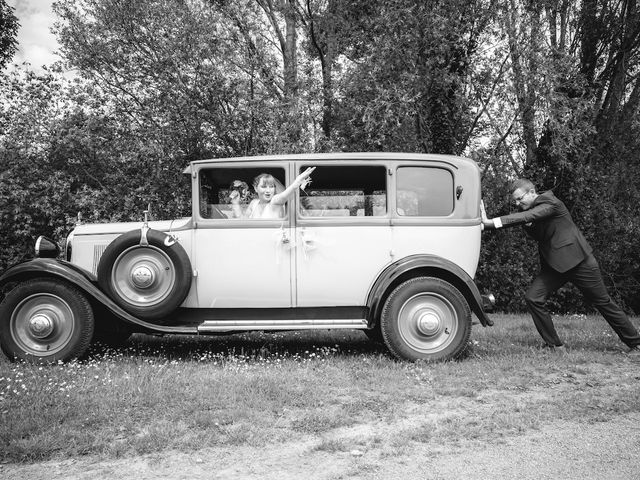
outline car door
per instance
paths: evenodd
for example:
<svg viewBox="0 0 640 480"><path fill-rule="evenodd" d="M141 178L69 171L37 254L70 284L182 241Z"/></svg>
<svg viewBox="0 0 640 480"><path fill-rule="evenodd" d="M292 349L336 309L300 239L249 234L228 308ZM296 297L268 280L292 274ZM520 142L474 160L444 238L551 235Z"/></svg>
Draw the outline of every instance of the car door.
<svg viewBox="0 0 640 480"><path fill-rule="evenodd" d="M382 161L337 160L315 164L311 162L299 162L296 166L296 174L311 166L315 166L310 185L299 192L297 204L295 237L296 305L300 307L325 306L359 306L365 304L368 290L379 273L392 260L390 218L388 213L387 190L388 169Z"/></svg>
<svg viewBox="0 0 640 480"><path fill-rule="evenodd" d="M258 219L243 216L255 194L252 184L254 179L262 173L270 174L280 185L287 185L289 162L263 162L201 164L196 166L194 174L194 198L196 226L194 233L192 261L196 272L197 302L200 308L250 308L291 307L293 302L291 277L292 259L291 224L288 204L284 209L282 218ZM241 198L239 215L232 205L231 196L234 189Z"/></svg>

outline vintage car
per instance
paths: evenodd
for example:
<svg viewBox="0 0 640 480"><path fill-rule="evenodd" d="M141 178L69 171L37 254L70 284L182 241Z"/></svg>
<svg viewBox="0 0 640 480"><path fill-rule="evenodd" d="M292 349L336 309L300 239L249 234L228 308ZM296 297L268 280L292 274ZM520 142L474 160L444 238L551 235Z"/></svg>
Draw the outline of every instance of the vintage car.
<svg viewBox="0 0 640 480"><path fill-rule="evenodd" d="M469 344L473 312L483 326L493 325L486 313L492 305L491 295L481 295L473 280L479 259L481 240L479 168L472 160L456 156L392 153L339 153L194 160L185 170L192 183L192 217L168 221L147 221L127 223L78 224L67 238L62 253L55 242L44 237L37 239L35 258L7 269L0 277L0 344L8 358L39 362L66 361L83 355L92 341L121 341L136 333L196 335L310 329L361 329L373 340L383 342L394 356L408 360L447 360L461 355ZM280 184L288 185L308 167L314 167L309 183L295 190L276 218L252 218L241 214L255 195L249 186L259 174L268 173Z"/></svg>

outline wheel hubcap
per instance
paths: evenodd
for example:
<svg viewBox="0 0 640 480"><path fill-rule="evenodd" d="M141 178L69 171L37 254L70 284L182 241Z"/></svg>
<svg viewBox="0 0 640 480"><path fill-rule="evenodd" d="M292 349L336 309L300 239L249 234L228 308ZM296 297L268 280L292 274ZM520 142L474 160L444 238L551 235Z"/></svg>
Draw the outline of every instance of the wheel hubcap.
<svg viewBox="0 0 640 480"><path fill-rule="evenodd" d="M130 305L137 307L150 307L156 305L166 299L171 293L176 281L176 273L171 260L165 252L153 246L145 247L135 246L124 251L115 261L112 270L111 282L115 294Z"/></svg>
<svg viewBox="0 0 640 480"><path fill-rule="evenodd" d="M427 312L420 315L420 316L417 322L417 327L420 333L428 336L437 333L441 323L440 319L436 313L432 312Z"/></svg>
<svg viewBox="0 0 640 480"><path fill-rule="evenodd" d="M47 314L38 313L32 317L29 321L29 328L30 332L34 337L39 338L44 338L48 336L53 332L54 328L54 322Z"/></svg>
<svg viewBox="0 0 640 480"><path fill-rule="evenodd" d="M146 265L140 265L132 271L131 278L132 283L137 287L143 289L148 288L153 285L156 276L153 270L150 266Z"/></svg>
<svg viewBox="0 0 640 480"><path fill-rule="evenodd" d="M64 299L57 295L49 293L37 293L26 298L15 307L10 322L10 330L12 338L19 348L33 356L47 356L57 353L66 347L75 329L75 319L74 314L70 306Z"/></svg>
<svg viewBox="0 0 640 480"><path fill-rule="evenodd" d="M399 312L399 332L404 342L417 351L424 354L433 354L445 349L453 340L458 329L458 316L455 309L449 300L438 294L429 292L417 294L408 299L402 306Z"/></svg>

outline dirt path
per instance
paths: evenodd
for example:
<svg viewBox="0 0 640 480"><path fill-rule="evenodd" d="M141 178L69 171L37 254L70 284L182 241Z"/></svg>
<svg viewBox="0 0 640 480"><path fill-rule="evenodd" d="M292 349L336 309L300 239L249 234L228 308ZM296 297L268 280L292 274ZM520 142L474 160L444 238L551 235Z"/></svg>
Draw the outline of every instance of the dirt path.
<svg viewBox="0 0 640 480"><path fill-rule="evenodd" d="M192 454L173 452L133 458L104 461L89 458L25 465L4 465L0 470L0 477L6 480L97 479L228 479L327 479L475 479L575 479L594 478L603 479L638 478L640 465L640 413L625 417L617 417L606 423L584 424L566 422L502 439L500 444L488 445L461 439L457 446L438 449L415 443L393 450L373 442L364 447L363 439L372 438L381 431L388 433L389 425L361 425L332 432L331 437L311 438L305 441L274 445L261 449L245 447L205 449ZM328 441L342 446L336 452L326 447ZM343 448L354 440L353 449ZM411 422L412 416L402 422ZM322 441L324 448L317 449Z"/></svg>

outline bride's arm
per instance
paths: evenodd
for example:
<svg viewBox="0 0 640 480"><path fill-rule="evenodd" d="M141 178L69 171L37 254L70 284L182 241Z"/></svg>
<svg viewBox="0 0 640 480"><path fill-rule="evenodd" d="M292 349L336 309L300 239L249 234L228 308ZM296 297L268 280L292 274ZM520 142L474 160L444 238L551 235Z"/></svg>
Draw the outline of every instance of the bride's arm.
<svg viewBox="0 0 640 480"><path fill-rule="evenodd" d="M309 167L302 173L282 192L276 195L272 198L271 203L280 205L285 204L291 195L302 185L307 182L310 175L315 169L315 167Z"/></svg>

